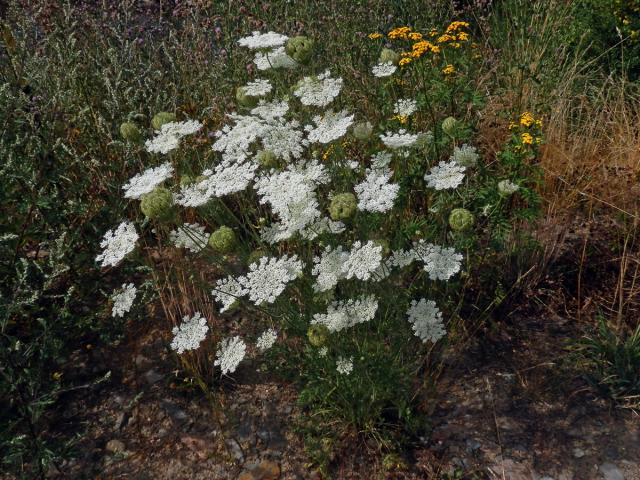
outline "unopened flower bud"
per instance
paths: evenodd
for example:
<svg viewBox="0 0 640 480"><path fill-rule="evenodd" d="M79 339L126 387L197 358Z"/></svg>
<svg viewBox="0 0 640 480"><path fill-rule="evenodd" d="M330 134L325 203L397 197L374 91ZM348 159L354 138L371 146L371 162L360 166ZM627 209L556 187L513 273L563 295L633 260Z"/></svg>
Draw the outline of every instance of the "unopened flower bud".
<svg viewBox="0 0 640 480"><path fill-rule="evenodd" d="M208 245L215 251L219 253L230 253L234 248L236 244L236 237L234 231L230 228L226 226L222 226L212 233L208 241Z"/></svg>
<svg viewBox="0 0 640 480"><path fill-rule="evenodd" d="M297 62L305 64L310 60L313 54L315 43L313 39L305 36L297 36L289 39L286 44L285 49L287 54Z"/></svg>
<svg viewBox="0 0 640 480"><path fill-rule="evenodd" d="M120 129L120 133L123 139L131 143L139 143L142 137L139 129L135 123L131 122L126 122L121 124Z"/></svg>
<svg viewBox="0 0 640 480"><path fill-rule="evenodd" d="M267 168L272 168L276 167L278 163L276 155L272 151L268 150L259 150L256 155L256 160L263 166Z"/></svg>
<svg viewBox="0 0 640 480"><path fill-rule="evenodd" d="M442 125L442 129L444 133L450 136L453 136L455 132L457 125L457 120L453 117L448 117L443 120Z"/></svg>
<svg viewBox="0 0 640 480"><path fill-rule="evenodd" d="M168 222L174 219L176 212L174 207L173 196L169 190L163 187L157 187L152 191L142 196L140 208L143 213L148 219L163 222Z"/></svg>
<svg viewBox="0 0 640 480"><path fill-rule="evenodd" d="M367 122L361 122L354 125L353 130L353 134L357 139L362 140L367 140L371 135L373 131L373 127L370 122L366 121Z"/></svg>
<svg viewBox="0 0 640 480"><path fill-rule="evenodd" d="M397 65L400 59L400 55L393 50L388 48L384 48L381 52L377 63L391 63Z"/></svg>
<svg viewBox="0 0 640 480"><path fill-rule="evenodd" d="M178 119L174 113L166 112L158 112L152 119L151 123L154 130L160 130L163 125L167 123L174 122Z"/></svg>
<svg viewBox="0 0 640 480"><path fill-rule="evenodd" d="M323 346L326 342L329 335L329 331L325 325L316 324L310 326L307 332L307 337L311 345L315 347L319 347Z"/></svg>
<svg viewBox="0 0 640 480"><path fill-rule="evenodd" d="M245 87L241 86L236 89L236 99L239 105L247 108L251 108L255 107L258 103L258 98L253 96L247 95Z"/></svg>
<svg viewBox="0 0 640 480"><path fill-rule="evenodd" d="M467 229L473 226L475 220L473 214L469 210L462 208L457 208L452 210L449 216L449 224L453 231L462 231Z"/></svg>
<svg viewBox="0 0 640 480"><path fill-rule="evenodd" d="M347 219L354 215L357 209L357 201L355 196L351 193L342 193L333 196L328 210L332 219L335 221Z"/></svg>

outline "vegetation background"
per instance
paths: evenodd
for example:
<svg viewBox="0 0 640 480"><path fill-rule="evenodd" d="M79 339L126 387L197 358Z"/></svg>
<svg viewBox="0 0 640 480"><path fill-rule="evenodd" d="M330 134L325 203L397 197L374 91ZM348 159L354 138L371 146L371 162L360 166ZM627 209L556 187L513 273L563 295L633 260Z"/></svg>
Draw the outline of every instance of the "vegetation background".
<svg viewBox="0 0 640 480"><path fill-rule="evenodd" d="M561 314L575 320L574 340L558 354L570 360L566 375L585 377L599 394L636 409L640 392L640 301L638 220L640 216L640 94L637 81L640 71L640 2L615 0L497 0L416 2L412 1L175 1L71 2L15 0L0 4L2 35L0 46L0 426L1 469L21 477L42 477L71 454L76 435L55 429L61 403L80 389L99 392L99 385L110 382L106 370L89 366L77 373L74 359L78 351L107 350L119 344L141 323L149 322L154 300L149 288L147 308L141 307L128 322L111 319L107 295L125 279L145 272L98 270L94 261L102 233L119 221L127 206L120 195L121 185L139 170L141 161L120 138L119 125L129 119L145 123L158 111L168 110L189 118L205 118L212 126L222 125L224 113L233 109L235 87L243 82L250 65L238 61L236 40L254 30L271 30L313 37L333 73L358 82L358 91L367 91L367 73L378 52L366 35L406 24L420 31L458 19L470 21L482 58L475 78L486 96L477 132L484 158L495 156L508 134L506 112L533 111L545 118L545 143L539 165L545 177L541 189L544 214L533 230L541 249L523 250L506 278L516 279L493 318L481 319L474 335L490 338L507 325L509 312L536 299L531 293L547 278L560 278ZM374 110L364 97L350 100ZM469 342L462 342L453 352L463 351Z"/></svg>

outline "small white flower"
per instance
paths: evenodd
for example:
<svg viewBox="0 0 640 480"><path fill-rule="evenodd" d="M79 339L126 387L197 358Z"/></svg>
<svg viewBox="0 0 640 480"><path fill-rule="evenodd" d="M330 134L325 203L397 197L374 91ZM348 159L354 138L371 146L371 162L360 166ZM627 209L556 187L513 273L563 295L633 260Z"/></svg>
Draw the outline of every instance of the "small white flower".
<svg viewBox="0 0 640 480"><path fill-rule="evenodd" d="M185 136L196 132L202 128L202 124L199 121L191 120L180 122L170 122L163 125L154 138L146 141L145 145L149 153L160 153L165 154L178 147L180 139Z"/></svg>
<svg viewBox="0 0 640 480"><path fill-rule="evenodd" d="M217 357L214 363L215 366L221 366L222 374L233 373L235 371L240 362L244 359L246 352L246 344L241 340L239 336L233 336L235 337L225 339L221 341L219 348L217 352Z"/></svg>
<svg viewBox="0 0 640 480"><path fill-rule="evenodd" d="M371 158L372 168L377 169L381 169L387 167L390 163L393 157L393 155L391 152L384 151L374 154Z"/></svg>
<svg viewBox="0 0 640 480"><path fill-rule="evenodd" d="M251 36L244 37L238 40L238 44L243 47L246 47L252 50L270 48L283 46L289 38L284 35L276 33L272 31L265 33L261 33L258 31L253 31Z"/></svg>
<svg viewBox="0 0 640 480"><path fill-rule="evenodd" d="M373 75L380 78L383 77L387 77L393 74L398 69L391 61L386 63L380 63L372 67L372 71Z"/></svg>
<svg viewBox="0 0 640 480"><path fill-rule="evenodd" d="M269 80L263 79L257 79L253 81L246 84L243 88L244 94L248 96L255 97L261 97L266 95L271 92L273 88Z"/></svg>
<svg viewBox="0 0 640 480"><path fill-rule="evenodd" d="M464 174L466 167L460 165L454 161L448 162L441 161L438 165L432 167L431 172L423 177L427 181L427 185L437 190L452 189L458 187L463 181L465 174Z"/></svg>
<svg viewBox="0 0 640 480"><path fill-rule="evenodd" d="M503 180L498 183L498 191L503 195L508 196L518 191L520 187L516 184L507 179Z"/></svg>
<svg viewBox="0 0 640 480"><path fill-rule="evenodd" d="M330 332L338 332L344 329L358 324L367 322L373 319L378 307L378 301L372 294L355 299L351 299L342 301L334 301L327 307L327 313L314 314L311 324L320 324L326 326Z"/></svg>
<svg viewBox="0 0 640 480"><path fill-rule="evenodd" d="M239 278L238 281L248 293L250 300L259 306L265 303L273 303L276 299L285 289L288 283L297 278L302 272L303 265L296 255L290 257L286 255L279 258L273 258L263 257L257 262L250 265L247 275Z"/></svg>
<svg viewBox="0 0 640 480"><path fill-rule="evenodd" d="M113 302L112 313L112 317L123 317L125 313L129 312L132 306L136 296L137 290L133 283L123 284L121 290L113 294L111 298Z"/></svg>
<svg viewBox="0 0 640 480"><path fill-rule="evenodd" d="M418 138L418 134L413 134L407 133L406 129L401 129L396 133L388 131L384 134L380 135L380 137L384 144L389 148L393 149L406 148L414 145Z"/></svg>
<svg viewBox="0 0 640 480"><path fill-rule="evenodd" d="M355 277L361 280L367 280L371 278L373 272L380 266L382 259L382 246L370 241L364 244L357 240L353 245L348 258L343 265L343 270L345 278L349 279Z"/></svg>
<svg viewBox="0 0 640 480"><path fill-rule="evenodd" d="M400 99L395 102L394 109L394 113L401 116L407 117L413 114L417 109L417 101L413 99Z"/></svg>
<svg viewBox="0 0 640 480"><path fill-rule="evenodd" d="M365 180L354 187L356 193L358 198L358 209L363 211L378 212L385 212L393 208L393 205L399 191L399 185L389 182L393 174L391 170L386 167L377 169L367 169Z"/></svg>
<svg viewBox="0 0 640 480"><path fill-rule="evenodd" d="M256 342L256 347L262 352L266 351L272 347L277 339L277 332L271 328L264 331L258 338Z"/></svg>
<svg viewBox="0 0 640 480"><path fill-rule="evenodd" d="M418 301L413 300L407 312L408 319L416 335L424 342L430 341L435 343L446 335L446 331L442 319L442 314L436 306L435 302L431 300L427 301L423 298Z"/></svg>
<svg viewBox="0 0 640 480"><path fill-rule="evenodd" d="M292 69L298 66L296 61L288 55L286 53L284 47L278 47L266 53L258 52L256 54L253 61L258 69L264 71L264 70L284 68L287 69Z"/></svg>
<svg viewBox="0 0 640 480"><path fill-rule="evenodd" d="M464 144L459 147L454 147L454 151L451 157L450 156L450 161L454 161L458 164L464 167L472 167L476 165L479 158L479 156L475 147Z"/></svg>
<svg viewBox="0 0 640 480"><path fill-rule="evenodd" d="M100 245L104 249L102 253L95 258L103 266L115 266L129 253L135 249L136 242L139 237L132 222L124 221L119 225L115 231L111 230L107 231Z"/></svg>
<svg viewBox="0 0 640 480"><path fill-rule="evenodd" d="M316 292L323 292L331 289L337 285L338 281L344 277L343 266L349 257L349 253L343 251L341 245L334 249L328 245L319 257L314 257L314 266L311 274L317 277L313 287Z"/></svg>
<svg viewBox="0 0 640 480"><path fill-rule="evenodd" d="M428 272L430 280L447 280L459 272L461 267L463 256L455 251L453 248L443 247L425 242L422 240L414 244L414 251L416 258L424 263L424 270Z"/></svg>
<svg viewBox="0 0 640 480"><path fill-rule="evenodd" d="M327 110L323 116L314 116L313 121L316 126L306 125L305 129L308 133L308 140L312 143L321 143L325 144L344 136L354 120L354 115L349 115L346 110L334 113L332 110Z"/></svg>
<svg viewBox="0 0 640 480"><path fill-rule="evenodd" d="M241 297L247 294L248 290L242 286L238 280L230 275L222 279L219 279L216 283L215 288L211 293L217 301L223 305L219 313L223 313L226 311Z"/></svg>
<svg viewBox="0 0 640 480"><path fill-rule="evenodd" d="M322 358L326 357L326 356L328 353L328 349L325 345L318 350L318 356Z"/></svg>
<svg viewBox="0 0 640 480"><path fill-rule="evenodd" d="M297 84L297 88L293 92L295 96L299 98L302 104L307 106L311 106L325 107L335 99L340 92L343 82L342 78L331 78L329 69L316 77L305 77Z"/></svg>
<svg viewBox="0 0 640 480"><path fill-rule="evenodd" d="M208 242L209 234L205 232L205 227L200 225L197 223L185 223L177 230L170 231L170 239L175 246L179 248L185 248L194 253L199 252L205 248Z"/></svg>
<svg viewBox="0 0 640 480"><path fill-rule="evenodd" d="M196 312L192 318L187 315L183 317L183 321L181 325L173 328L172 332L174 337L171 343L171 348L179 354L181 354L185 351L193 350L197 349L202 341L204 340L209 329L206 319L202 316L200 312Z"/></svg>
<svg viewBox="0 0 640 480"><path fill-rule="evenodd" d="M160 184L172 176L174 171L173 166L167 162L157 167L148 169L141 173L134 176L122 187L125 191L124 198L138 199L145 194L154 190L156 186Z"/></svg>
<svg viewBox="0 0 640 480"><path fill-rule="evenodd" d="M338 357L336 364L336 368L337 372L344 375L348 375L352 372L353 368L353 357L346 358Z"/></svg>

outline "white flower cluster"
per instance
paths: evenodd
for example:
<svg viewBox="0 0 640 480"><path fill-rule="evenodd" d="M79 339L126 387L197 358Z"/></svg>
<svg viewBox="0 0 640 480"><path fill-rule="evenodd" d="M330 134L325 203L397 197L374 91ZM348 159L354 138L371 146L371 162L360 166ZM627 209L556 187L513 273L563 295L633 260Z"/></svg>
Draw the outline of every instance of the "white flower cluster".
<svg viewBox="0 0 640 480"><path fill-rule="evenodd" d="M338 357L336 364L336 371L341 374L348 375L352 372L353 368L353 357L346 358L342 357Z"/></svg>
<svg viewBox="0 0 640 480"><path fill-rule="evenodd" d="M384 134L380 135L380 137L384 144L389 148L393 149L406 148L411 146L415 144L418 139L418 134L407 133L406 129L401 129L396 133L388 131Z"/></svg>
<svg viewBox="0 0 640 480"><path fill-rule="evenodd" d="M231 276L226 277L218 280L214 289L211 293L218 302L222 304L222 308L220 309L220 313L223 313L228 310L243 296L247 294L247 290L243 287L235 277Z"/></svg>
<svg viewBox="0 0 640 480"><path fill-rule="evenodd" d="M378 301L372 294L355 299L351 299L340 301L334 301L327 307L327 313L314 314L311 324L320 324L326 326L330 332L338 332L344 329L358 324L367 322L373 319L378 308Z"/></svg>
<svg viewBox="0 0 640 480"><path fill-rule="evenodd" d="M297 67L297 62L287 54L284 47L278 47L265 53L261 52L256 53L253 61L257 68L262 71L272 69L280 69L278 68L292 69Z"/></svg>
<svg viewBox="0 0 640 480"><path fill-rule="evenodd" d="M112 312L112 317L123 317L125 313L129 312L132 306L136 296L137 290L133 283L123 284L121 290L113 294L111 298L113 303Z"/></svg>
<svg viewBox="0 0 640 480"><path fill-rule="evenodd" d="M316 77L305 77L298 83L297 87L293 92L295 96L299 98L302 104L308 106L312 106L325 107L337 97L342 87L343 82L342 78L331 78L329 69Z"/></svg>
<svg viewBox="0 0 640 480"><path fill-rule="evenodd" d="M393 173L388 167L384 167L376 169L367 169L365 180L354 187L356 193L358 198L358 209L363 211L378 212L385 212L392 209L400 188L398 184L389 183Z"/></svg>
<svg viewBox="0 0 640 480"><path fill-rule="evenodd" d="M391 62L387 62L385 63L380 63L372 67L372 72L374 76L381 78L391 76L398 68Z"/></svg>
<svg viewBox="0 0 640 480"><path fill-rule="evenodd" d="M238 44L243 47L249 48L250 50L261 49L266 49L283 46L289 38L282 34L276 33L272 31L265 33L261 33L258 31L253 31L251 36L244 37L238 40Z"/></svg>
<svg viewBox="0 0 640 480"><path fill-rule="evenodd" d="M461 267L463 256L455 251L453 248L444 247L427 243L422 240L414 244L415 257L424 263L424 270L428 272L430 280L447 280L459 272Z"/></svg>
<svg viewBox="0 0 640 480"><path fill-rule="evenodd" d="M186 136L194 133L198 131L202 128L202 124L198 121L194 120L189 120L181 122L170 122L163 125L154 138L146 141L145 145L149 153L160 153L165 154L178 147L180 139Z"/></svg>
<svg viewBox="0 0 640 480"><path fill-rule="evenodd" d="M407 312L408 319L416 335L424 342L430 341L434 343L443 338L446 334L442 319L442 314L436 306L435 302L430 300L428 301L423 298L418 301L413 300Z"/></svg>
<svg viewBox="0 0 640 480"><path fill-rule="evenodd" d="M173 328L172 332L174 337L171 343L171 348L179 354L192 350L197 349L205 338L209 328L206 319L202 316L200 312L196 312L191 319L187 314L183 319L182 324Z"/></svg>
<svg viewBox="0 0 640 480"><path fill-rule="evenodd" d="M246 344L241 340L239 336L233 336L235 337L225 339L221 341L219 348L217 352L217 357L214 363L215 366L220 366L223 375L229 373L233 373L244 358L246 353Z"/></svg>
<svg viewBox="0 0 640 480"><path fill-rule="evenodd" d="M308 125L304 127L308 133L307 138L312 143L321 143L326 144L338 139L345 135L348 129L352 124L355 116L350 114L345 110L335 113L331 110L327 110L323 116L314 116L313 121L316 126Z"/></svg>
<svg viewBox="0 0 640 480"><path fill-rule="evenodd" d="M197 223L185 223L177 230L171 231L169 236L172 243L179 248L185 248L194 253L196 253L204 249L208 243L209 234L205 232L205 227L200 225Z"/></svg>
<svg viewBox="0 0 640 480"><path fill-rule="evenodd" d="M401 116L407 117L413 114L417 109L417 101L413 99L400 99L395 102L394 107L394 113Z"/></svg>
<svg viewBox="0 0 640 480"><path fill-rule="evenodd" d="M277 339L277 332L271 328L264 331L258 338L256 342L256 347L262 352L266 351L272 347Z"/></svg>
<svg viewBox="0 0 640 480"><path fill-rule="evenodd" d="M465 174L464 174L466 167L460 165L454 161L447 162L441 161L437 166L432 167L430 173L425 175L424 178L427 182L427 185L437 190L451 189L456 188L461 184L464 178Z"/></svg>
<svg viewBox="0 0 640 480"><path fill-rule="evenodd" d="M273 88L269 80L263 79L257 79L253 81L246 84L243 88L244 93L248 96L255 97L261 97L266 95L271 92Z"/></svg>
<svg viewBox="0 0 640 480"><path fill-rule="evenodd" d="M138 199L147 193L149 193L154 190L156 186L160 184L172 176L174 171L173 166L168 162L156 167L150 168L141 173L134 176L122 187L125 191L124 198Z"/></svg>
<svg viewBox="0 0 640 480"><path fill-rule="evenodd" d="M107 231L100 245L104 249L102 253L95 258L103 266L115 266L129 253L134 250L139 236L132 222L124 221L119 225L115 231L111 230Z"/></svg>
<svg viewBox="0 0 640 480"><path fill-rule="evenodd" d="M460 147L456 146L454 149L452 156L450 157L450 161L453 161L460 165L464 167L474 167L477 163L479 156L475 147L464 144Z"/></svg>
<svg viewBox="0 0 640 480"><path fill-rule="evenodd" d="M361 280L368 280L380 265L382 261L382 246L372 241L363 244L357 240L353 245L348 257L343 265L343 270L345 278L349 279L355 277Z"/></svg>

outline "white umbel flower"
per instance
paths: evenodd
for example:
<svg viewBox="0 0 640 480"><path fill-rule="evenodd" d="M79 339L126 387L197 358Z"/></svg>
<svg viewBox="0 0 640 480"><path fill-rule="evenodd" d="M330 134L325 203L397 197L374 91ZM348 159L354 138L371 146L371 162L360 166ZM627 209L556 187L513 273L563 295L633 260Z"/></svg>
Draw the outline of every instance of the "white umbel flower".
<svg viewBox="0 0 640 480"><path fill-rule="evenodd" d="M296 255L290 257L286 255L280 258L273 258L263 257L257 262L250 265L247 275L239 278L238 280L242 287L248 291L249 299L259 306L265 303L273 303L276 299L284 290L289 282L297 278L302 272L303 264Z"/></svg>
<svg viewBox="0 0 640 480"><path fill-rule="evenodd" d="M413 99L400 99L395 102L394 107L394 113L403 117L407 117L413 114L417 109L417 101Z"/></svg>
<svg viewBox="0 0 640 480"><path fill-rule="evenodd" d="M461 147L455 146L452 156L450 157L450 161L454 161L458 164L464 167L473 167L476 165L479 158L476 148L467 144L463 144Z"/></svg>
<svg viewBox="0 0 640 480"><path fill-rule="evenodd" d="M424 263L424 270L428 272L430 280L447 280L459 272L461 267L463 256L455 251L453 248L443 247L421 241L414 244L414 251L417 259Z"/></svg>
<svg viewBox="0 0 640 480"><path fill-rule="evenodd" d="M465 174L464 174L466 167L460 165L454 161L447 162L441 161L437 166L432 167L430 173L425 175L424 178L427 182L427 185L437 190L451 189L456 188L461 184L464 178Z"/></svg>
<svg viewBox="0 0 640 480"><path fill-rule="evenodd" d="M217 352L217 357L214 363L215 366L220 366L223 375L235 372L236 368L244 358L246 353L246 344L241 340L239 336L233 336L235 337L225 339L221 341L219 348Z"/></svg>
<svg viewBox="0 0 640 480"><path fill-rule="evenodd" d="M334 249L328 245L319 257L314 257L314 266L311 274L317 277L313 287L316 292L322 292L327 291L335 287L340 279L344 278L343 266L349 257L349 253L343 251L341 245Z"/></svg>
<svg viewBox="0 0 640 480"><path fill-rule="evenodd" d="M367 322L373 319L378 307L378 301L373 295L369 295L358 298L340 301L334 301L327 307L327 313L314 314L311 324L320 324L326 326L330 332L338 332L344 329L358 324Z"/></svg>
<svg viewBox="0 0 640 480"><path fill-rule="evenodd" d="M162 125L160 131L156 132L156 136L152 139L144 142L148 152L153 153L160 153L165 154L178 147L180 139L185 136L192 134L198 131L202 128L202 124L198 121L194 120L189 120L181 122L170 122Z"/></svg>
<svg viewBox="0 0 640 480"><path fill-rule="evenodd" d="M381 78L391 76L398 68L391 62L387 62L385 63L380 63L372 67L372 72L375 77Z"/></svg>
<svg viewBox="0 0 640 480"><path fill-rule="evenodd" d="M326 217L324 217L317 220L300 231L300 235L307 240L314 240L320 235L325 233L340 234L346 230L346 225L340 221L334 221Z"/></svg>
<svg viewBox="0 0 640 480"><path fill-rule="evenodd" d="M382 261L382 246L370 241L364 244L357 240L353 245L348 258L343 265L343 270L345 278L349 279L355 277L361 280L369 280L372 275L380 265Z"/></svg>
<svg viewBox="0 0 640 480"><path fill-rule="evenodd" d="M345 110L335 113L331 110L327 110L323 116L314 116L313 121L316 126L306 125L305 129L308 133L307 138L312 143L321 143L325 144L344 136L354 120L354 115L351 115Z"/></svg>
<svg viewBox="0 0 640 480"><path fill-rule="evenodd" d="M211 292L217 302L222 303L222 307L219 313L223 313L229 309L237 301L248 293L248 291L237 279L230 275L217 281L214 290Z"/></svg>
<svg viewBox="0 0 640 480"><path fill-rule="evenodd" d="M289 109L289 104L285 101L281 101L275 100L271 102L267 102L261 99L257 106L251 110L251 114L259 117L267 121L272 121L276 119L281 118L285 116Z"/></svg>
<svg viewBox="0 0 640 480"><path fill-rule="evenodd" d="M418 134L413 134L407 133L406 129L401 129L396 133L388 131L384 134L380 135L380 137L384 144L389 148L393 149L406 148L414 145L418 138Z"/></svg>
<svg viewBox="0 0 640 480"><path fill-rule="evenodd" d="M200 225L197 223L185 223L178 229L170 232L170 239L175 246L179 248L185 248L194 253L198 253L206 247L209 235L209 234L205 232L205 227Z"/></svg>
<svg viewBox="0 0 640 480"><path fill-rule="evenodd" d="M256 347L262 352L266 351L272 347L277 339L277 332L271 328L264 331L258 338L256 342Z"/></svg>
<svg viewBox="0 0 640 480"><path fill-rule="evenodd" d="M173 166L168 162L156 167L150 168L141 173L134 176L122 187L125 191L124 198L138 199L145 194L152 191L160 184L172 176L174 171Z"/></svg>
<svg viewBox="0 0 640 480"><path fill-rule="evenodd" d="M356 193L358 198L358 209L363 211L378 212L385 212L392 209L399 190L399 185L395 184L389 182L393 174L391 170L385 167L378 169L367 169L365 180L354 187Z"/></svg>
<svg viewBox="0 0 640 480"><path fill-rule="evenodd" d="M123 317L125 313L129 312L132 306L136 296L137 290L133 283L123 284L121 290L113 294L111 298L113 303L112 312L112 317Z"/></svg>
<svg viewBox="0 0 640 480"><path fill-rule="evenodd" d="M516 184L507 179L503 180L498 183L498 191L503 195L508 196L518 191L520 187Z"/></svg>
<svg viewBox="0 0 640 480"><path fill-rule="evenodd" d="M200 345L200 343L204 340L209 329L206 319L202 316L200 312L196 312L191 319L187 314L183 319L182 324L173 328L172 332L174 337L171 343L171 348L179 354L192 350L196 350Z"/></svg>
<svg viewBox="0 0 640 480"><path fill-rule="evenodd" d="M117 227L115 231L111 230L107 231L100 245L104 249L102 253L95 258L103 267L108 266L115 266L129 253L134 250L139 236L136 231L135 227L132 222L124 221Z"/></svg>
<svg viewBox="0 0 640 480"><path fill-rule="evenodd" d="M251 36L244 37L238 40L239 45L253 50L258 49L263 49L283 46L289 38L287 36L272 31L265 33L261 33L258 31L253 31Z"/></svg>
<svg viewBox="0 0 640 480"><path fill-rule="evenodd" d="M286 53L284 47L278 47L266 53L258 52L256 54L253 61L257 68L262 71L272 69L277 69L281 68L290 69L297 67L297 62Z"/></svg>
<svg viewBox="0 0 640 480"><path fill-rule="evenodd" d="M381 169L387 167L390 163L393 157L393 155L391 152L383 151L375 154L371 156L371 162L372 168L377 169Z"/></svg>
<svg viewBox="0 0 640 480"><path fill-rule="evenodd" d="M296 121L286 121L281 118L270 121L260 133L260 137L262 141L263 149L270 151L278 158L288 161L301 158L303 152L308 143L304 137L304 133L297 128L301 125Z"/></svg>
<svg viewBox="0 0 640 480"><path fill-rule="evenodd" d="M293 92L295 96L299 98L302 104L308 106L312 106L325 107L337 97L342 87L343 82L342 78L331 78L329 69L316 77L305 77L297 84L297 88Z"/></svg>
<svg viewBox="0 0 640 480"><path fill-rule="evenodd" d="M408 319L416 335L424 342L430 341L435 343L446 335L446 331L442 319L442 314L436 305L434 301L428 301L423 298L418 301L413 300L407 312Z"/></svg>
<svg viewBox="0 0 640 480"><path fill-rule="evenodd" d="M253 97L261 97L266 95L271 92L273 88L269 80L265 79L257 79L248 83L243 87L243 91L245 95Z"/></svg>
<svg viewBox="0 0 640 480"><path fill-rule="evenodd" d="M353 357L346 358L342 357L338 357L336 364L336 371L341 374L348 375L352 372L353 368Z"/></svg>

